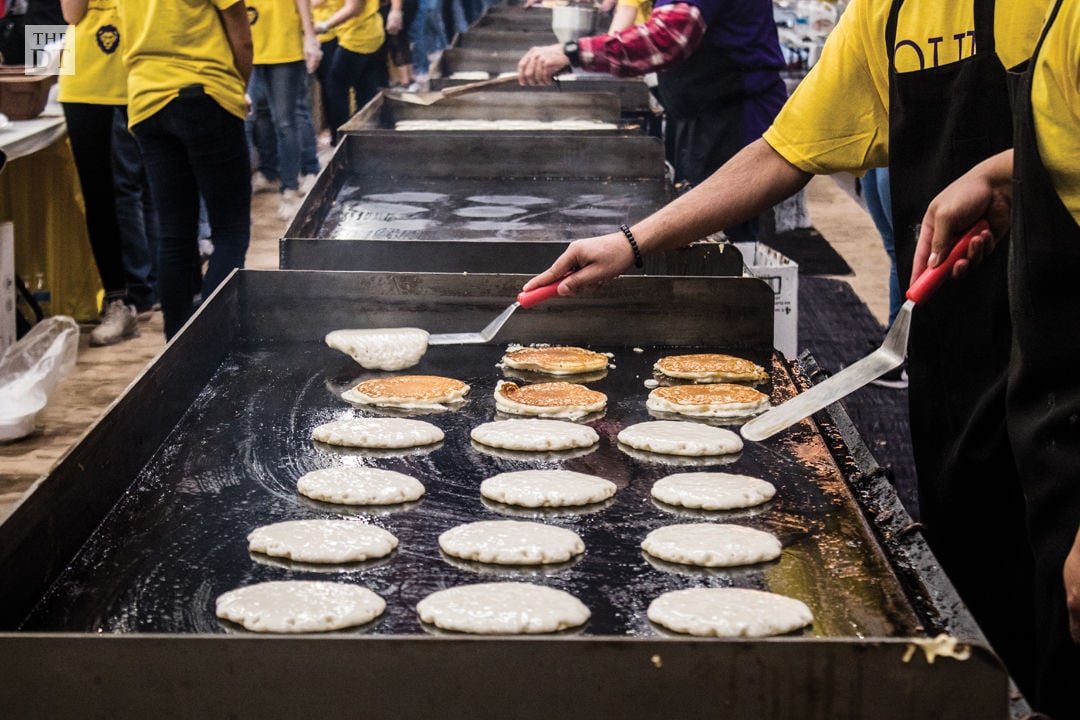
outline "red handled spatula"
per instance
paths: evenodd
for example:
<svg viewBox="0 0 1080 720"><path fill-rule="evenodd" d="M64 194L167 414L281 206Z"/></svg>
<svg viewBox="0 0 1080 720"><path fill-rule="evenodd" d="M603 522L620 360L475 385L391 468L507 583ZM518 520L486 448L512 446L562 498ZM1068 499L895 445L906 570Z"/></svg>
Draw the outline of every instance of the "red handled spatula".
<svg viewBox="0 0 1080 720"><path fill-rule="evenodd" d="M881 346L869 355L816 385L747 422L739 431L745 439L753 441L764 440L837 401L903 363L906 356L908 336L912 312L917 303L926 299L944 282L957 260L966 257L971 240L989 227L983 219L966 233L954 247L942 264L923 273L907 291L906 301L898 313Z"/></svg>
<svg viewBox="0 0 1080 720"><path fill-rule="evenodd" d="M492 340L516 309L520 308L530 308L557 295L560 281L528 291L519 293L515 302L510 305L493 320L479 332L462 333L431 334L428 339L428 345L485 343Z"/></svg>

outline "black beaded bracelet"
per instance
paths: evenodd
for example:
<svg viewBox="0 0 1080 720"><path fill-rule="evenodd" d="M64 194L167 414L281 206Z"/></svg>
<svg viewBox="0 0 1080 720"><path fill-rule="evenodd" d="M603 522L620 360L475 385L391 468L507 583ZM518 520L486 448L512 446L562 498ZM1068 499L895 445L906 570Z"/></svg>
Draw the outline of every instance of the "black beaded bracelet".
<svg viewBox="0 0 1080 720"><path fill-rule="evenodd" d="M643 267L643 259L635 239L630 229L626 224L620 225L620 229L626 237L633 251L634 262L634 266L639 269Z"/></svg>

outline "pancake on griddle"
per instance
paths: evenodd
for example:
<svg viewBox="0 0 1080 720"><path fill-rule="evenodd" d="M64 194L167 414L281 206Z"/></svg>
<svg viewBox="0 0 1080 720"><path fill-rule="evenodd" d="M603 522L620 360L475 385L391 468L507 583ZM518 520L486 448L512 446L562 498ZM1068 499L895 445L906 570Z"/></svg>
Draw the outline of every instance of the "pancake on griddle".
<svg viewBox="0 0 1080 720"><path fill-rule="evenodd" d="M678 385L666 387L659 387L651 391L646 404L648 409L655 411L676 413L689 416L726 418L747 416L761 412L769 406L769 396L747 386L728 383L718 383L706 385Z"/></svg>
<svg viewBox="0 0 1080 720"><path fill-rule="evenodd" d="M704 353L702 354L674 355L664 357L655 363L654 370L668 377L692 380L701 383L724 382L758 382L767 380L769 376L765 369L748 360L724 354Z"/></svg>
<svg viewBox="0 0 1080 720"><path fill-rule="evenodd" d="M607 368L609 359L607 355L572 346L551 346L549 347L525 347L510 351L503 356L501 361L506 367L555 375L573 375L596 372Z"/></svg>
<svg viewBox="0 0 1080 720"><path fill-rule="evenodd" d="M499 381L494 394L497 410L510 414L550 418L577 419L593 413L602 412L606 406L607 396L578 384L563 382L540 383L529 385L519 385L511 382Z"/></svg>
<svg viewBox="0 0 1080 720"><path fill-rule="evenodd" d="M408 409L444 409L448 404L461 401L470 389L469 385L456 379L430 375L403 375L365 380L342 394L342 398L353 403Z"/></svg>

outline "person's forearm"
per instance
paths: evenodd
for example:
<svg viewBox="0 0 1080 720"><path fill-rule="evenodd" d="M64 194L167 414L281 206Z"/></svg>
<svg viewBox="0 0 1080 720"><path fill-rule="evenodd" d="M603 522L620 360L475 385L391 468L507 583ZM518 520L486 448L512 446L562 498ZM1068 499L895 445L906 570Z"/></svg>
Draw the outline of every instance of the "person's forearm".
<svg viewBox="0 0 1080 720"><path fill-rule="evenodd" d="M63 17L66 22L72 25L77 25L86 15L89 0L61 0L61 5Z"/></svg>
<svg viewBox="0 0 1080 720"><path fill-rule="evenodd" d="M763 140L759 139L747 146L698 186L634 226L632 230L643 254L678 248L756 216L801 189L813 176L792 165Z"/></svg>
<svg viewBox="0 0 1080 720"><path fill-rule="evenodd" d="M306 36L315 34L312 18L310 0L295 0L295 5L299 15L303 34Z"/></svg>
<svg viewBox="0 0 1080 720"><path fill-rule="evenodd" d="M246 86L250 79L252 69L253 53L253 46L246 7L243 2L237 2L225 9L220 11L226 33L233 55L235 65Z"/></svg>
<svg viewBox="0 0 1080 720"><path fill-rule="evenodd" d="M616 33L578 39L581 67L588 71L609 73L620 77L639 76L650 72L668 69L685 61L697 48L703 40L707 25L700 9L687 3L682 2L665 6L653 12L648 22L628 27Z"/></svg>
<svg viewBox="0 0 1080 720"><path fill-rule="evenodd" d="M631 5L618 5L615 9L613 17L608 30L608 34L615 34L635 24L637 13L637 8Z"/></svg>
<svg viewBox="0 0 1080 720"><path fill-rule="evenodd" d="M1066 600L1069 617L1070 634L1074 643L1080 645L1080 529L1078 529L1073 545L1067 556L1063 572L1063 576L1066 592Z"/></svg>
<svg viewBox="0 0 1080 720"><path fill-rule="evenodd" d="M346 0L343 6L329 18L318 25L316 29L320 34L324 33L337 26L349 19L359 14L361 8L359 0Z"/></svg>

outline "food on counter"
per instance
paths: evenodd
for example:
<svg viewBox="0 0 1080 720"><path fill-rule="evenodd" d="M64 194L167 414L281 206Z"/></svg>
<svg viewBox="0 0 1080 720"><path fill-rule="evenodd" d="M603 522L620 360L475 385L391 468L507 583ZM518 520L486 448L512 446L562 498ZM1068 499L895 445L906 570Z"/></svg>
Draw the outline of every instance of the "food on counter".
<svg viewBox="0 0 1080 720"><path fill-rule="evenodd" d="M705 567L728 567L752 564L776 559L780 555L782 547L780 541L770 533L739 525L715 523L692 523L666 526L651 531L641 543L641 548L654 557L670 562Z"/></svg>
<svg viewBox="0 0 1080 720"><path fill-rule="evenodd" d="M341 466L312 471L298 479L297 488L299 493L314 500L331 503L350 505L388 505L417 501L425 492L424 485L414 478L399 472L369 467L353 466Z"/></svg>
<svg viewBox="0 0 1080 720"><path fill-rule="evenodd" d="M326 335L325 341L328 346L347 354L363 367L368 369L394 371L414 366L420 361L427 349L429 332L418 328L378 328L376 329L342 329L332 331Z"/></svg>
<svg viewBox="0 0 1080 720"><path fill-rule="evenodd" d="M506 504L532 508L543 507L567 507L587 505L603 501L613 496L617 489L615 484L603 478L568 470L524 470L497 474L483 481L480 486L481 495L487 499Z"/></svg>
<svg viewBox="0 0 1080 720"><path fill-rule="evenodd" d="M417 604L417 611L422 621L446 630L477 634L533 634L555 632L584 624L591 614L588 608L579 600L567 592L539 585L516 582L499 582L459 586L436 592L428 596Z"/></svg>
<svg viewBox="0 0 1080 720"><path fill-rule="evenodd" d="M483 445L509 450L524 451L559 451L592 446L599 442L599 435L590 427L563 420L533 419L520 419L489 422L478 426L470 432L471 439Z"/></svg>
<svg viewBox="0 0 1080 720"><path fill-rule="evenodd" d="M777 489L769 482L750 476L731 473L711 472L687 472L669 475L657 481L651 489L652 498L670 505L694 509L711 510L726 510L752 507L773 499Z"/></svg>
<svg viewBox="0 0 1080 720"><path fill-rule="evenodd" d="M438 541L440 547L447 555L477 562L507 565L536 565L564 562L584 552L585 546L580 537L571 530L535 522L507 520L473 522L455 527L441 534Z"/></svg>
<svg viewBox="0 0 1080 720"><path fill-rule="evenodd" d="M652 411L675 413L697 417L735 418L756 414L768 408L769 404L769 396L748 386L728 383L719 383L706 385L679 385L656 388L650 391L646 404L647 408Z"/></svg>
<svg viewBox="0 0 1080 720"><path fill-rule="evenodd" d="M395 124L395 130L402 131L570 131L618 130L619 126L614 123L595 120L576 120L570 119L549 121L521 119L448 119L444 120L434 119L416 119L414 120L398 120Z"/></svg>
<svg viewBox="0 0 1080 720"><path fill-rule="evenodd" d="M552 198L524 195L479 195L466 198L468 202L484 205L508 205L520 207L526 207L550 204L555 202Z"/></svg>
<svg viewBox="0 0 1080 720"><path fill-rule="evenodd" d="M249 551L287 559L297 562L334 564L357 562L384 557L397 547L398 539L391 533L381 528L354 520L308 519L281 522L256 528L247 536Z"/></svg>
<svg viewBox="0 0 1080 720"><path fill-rule="evenodd" d="M314 440L334 445L365 448L407 448L432 444L443 440L444 434L442 430L432 424L422 421L398 418L342 418L318 426L311 432Z"/></svg>
<svg viewBox="0 0 1080 720"><path fill-rule="evenodd" d="M691 380L702 383L721 382L757 382L767 380L769 376L764 368L748 360L724 354L710 353L678 355L665 356L655 363L654 370L668 377Z"/></svg>
<svg viewBox="0 0 1080 720"><path fill-rule="evenodd" d="M802 602L796 599L760 590L737 588L692 588L665 593L651 602L646 613L651 621L673 631L698 636L733 637L761 637L788 633L811 624L814 620L810 609Z"/></svg>
<svg viewBox="0 0 1080 720"><path fill-rule="evenodd" d="M618 441L635 449L663 454L680 455L696 457L701 456L733 454L741 451L743 446L741 438L732 431L692 422L659 420L643 422L627 427L618 433Z"/></svg>
<svg viewBox="0 0 1080 720"><path fill-rule="evenodd" d="M423 375L403 375L391 377L371 379L362 382L342 394L341 398L353 403L413 410L445 410L448 405L462 401L470 389L469 385L458 380L441 376Z"/></svg>
<svg viewBox="0 0 1080 720"><path fill-rule="evenodd" d="M499 381L494 393L496 409L504 413L571 420L579 419L591 414L601 412L606 408L607 396L578 384L566 382L539 383L528 385L519 385L513 382Z"/></svg>
<svg viewBox="0 0 1080 720"><path fill-rule="evenodd" d="M608 355L573 346L550 346L546 347L525 347L509 351L502 356L501 364L513 369L559 375L573 375L601 371L607 368L609 360Z"/></svg>
<svg viewBox="0 0 1080 720"><path fill-rule="evenodd" d="M235 589L222 594L216 599L216 614L220 618L237 623L249 630L257 632L283 633L325 632L365 624L382 614L387 603L371 590L355 584L323 581L271 581Z"/></svg>

